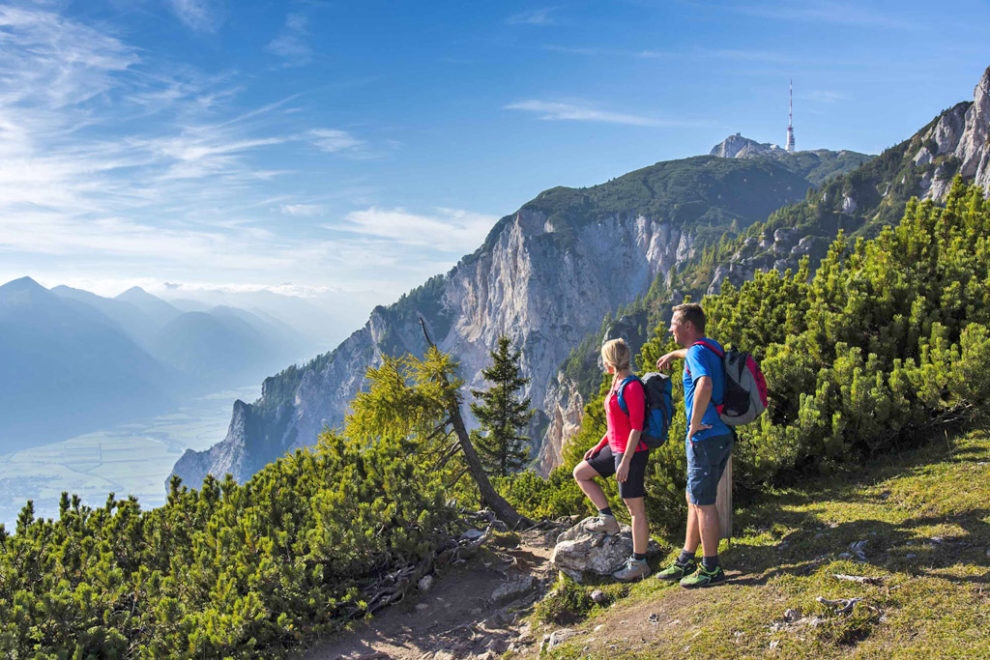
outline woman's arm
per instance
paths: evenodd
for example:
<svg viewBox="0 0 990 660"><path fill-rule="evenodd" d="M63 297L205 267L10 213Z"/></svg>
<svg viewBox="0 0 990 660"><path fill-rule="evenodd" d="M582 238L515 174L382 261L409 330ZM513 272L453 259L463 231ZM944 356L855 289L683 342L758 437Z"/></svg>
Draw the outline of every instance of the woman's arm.
<svg viewBox="0 0 990 660"><path fill-rule="evenodd" d="M629 468L632 458L636 451L642 431L637 429L631 429L627 441L626 448L616 472L616 480L619 482L625 482L628 476Z"/></svg>
<svg viewBox="0 0 990 660"><path fill-rule="evenodd" d="M597 453L607 444L607 440L608 436L606 433L599 442L585 453L583 458L585 461L589 460Z"/></svg>

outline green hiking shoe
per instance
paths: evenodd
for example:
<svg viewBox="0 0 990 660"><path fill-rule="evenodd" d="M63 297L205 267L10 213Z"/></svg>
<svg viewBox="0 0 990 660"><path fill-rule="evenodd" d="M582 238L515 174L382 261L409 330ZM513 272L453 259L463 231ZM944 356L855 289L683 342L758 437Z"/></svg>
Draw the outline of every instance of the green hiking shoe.
<svg viewBox="0 0 990 660"><path fill-rule="evenodd" d="M680 564L675 560L666 568L658 572L655 576L656 579L670 581L679 580L685 576L694 572L697 568L697 563L692 559L686 564Z"/></svg>
<svg viewBox="0 0 990 660"><path fill-rule="evenodd" d="M680 585L685 588L695 588L711 586L725 582L727 578L721 566L712 571L706 570L703 565L698 565L697 570L693 573L680 580Z"/></svg>

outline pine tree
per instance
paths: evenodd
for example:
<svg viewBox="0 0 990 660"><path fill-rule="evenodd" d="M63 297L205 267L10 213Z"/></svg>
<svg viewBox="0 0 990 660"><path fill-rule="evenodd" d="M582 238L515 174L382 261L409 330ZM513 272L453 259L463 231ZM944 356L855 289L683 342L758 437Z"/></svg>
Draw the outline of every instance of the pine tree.
<svg viewBox="0 0 990 660"><path fill-rule="evenodd" d="M530 381L521 376L518 364L520 351L511 352L509 337L503 336L498 339L498 347L490 353L493 363L481 372L492 385L487 391L471 391L479 403L471 403L471 409L483 429L474 434L476 447L486 471L493 476L503 476L523 468L528 458L528 437L522 434L533 414L529 398L520 400L516 393Z"/></svg>

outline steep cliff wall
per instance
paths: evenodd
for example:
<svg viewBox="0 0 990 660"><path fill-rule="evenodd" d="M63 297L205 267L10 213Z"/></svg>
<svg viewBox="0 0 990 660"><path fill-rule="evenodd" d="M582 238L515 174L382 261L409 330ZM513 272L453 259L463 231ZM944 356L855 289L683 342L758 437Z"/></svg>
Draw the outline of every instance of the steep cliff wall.
<svg viewBox="0 0 990 660"><path fill-rule="evenodd" d="M225 440L203 452L186 451L173 471L195 487L207 472L220 476L229 471L241 482L265 463L295 448L314 444L321 428L341 424L349 403L364 381L365 367L379 363L382 354L422 353L425 346L418 320L422 315L436 343L459 359L467 388L485 387L480 375L499 336L505 334L521 352L522 373L531 380L526 393L538 411L531 433L535 439L534 456L551 417L545 411L548 387L556 380L556 370L574 345L596 328L607 313L643 294L657 277L694 254L697 242L721 235L728 226L747 227L783 204L803 198L810 183L774 161L701 157L661 163L587 189L554 188L498 222L481 248L443 276L435 277L391 306L375 308L367 324L332 352L301 368L292 368L265 381L262 398L252 404L238 402Z"/></svg>

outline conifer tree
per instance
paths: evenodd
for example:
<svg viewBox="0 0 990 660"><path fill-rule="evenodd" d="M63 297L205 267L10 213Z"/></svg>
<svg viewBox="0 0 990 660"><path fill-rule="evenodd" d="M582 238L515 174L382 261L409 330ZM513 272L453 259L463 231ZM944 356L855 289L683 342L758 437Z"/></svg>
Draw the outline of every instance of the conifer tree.
<svg viewBox="0 0 990 660"><path fill-rule="evenodd" d="M487 391L471 390L478 403L471 403L471 410L481 425L481 431L474 434L474 442L486 472L493 476L505 476L522 468L525 464L529 454L528 443L529 438L523 434L523 430L528 424L533 414L529 398L519 399L516 393L530 381L521 376L518 364L520 351L511 352L509 338L501 335L496 349L490 352L493 361L491 366L481 371L491 386Z"/></svg>

